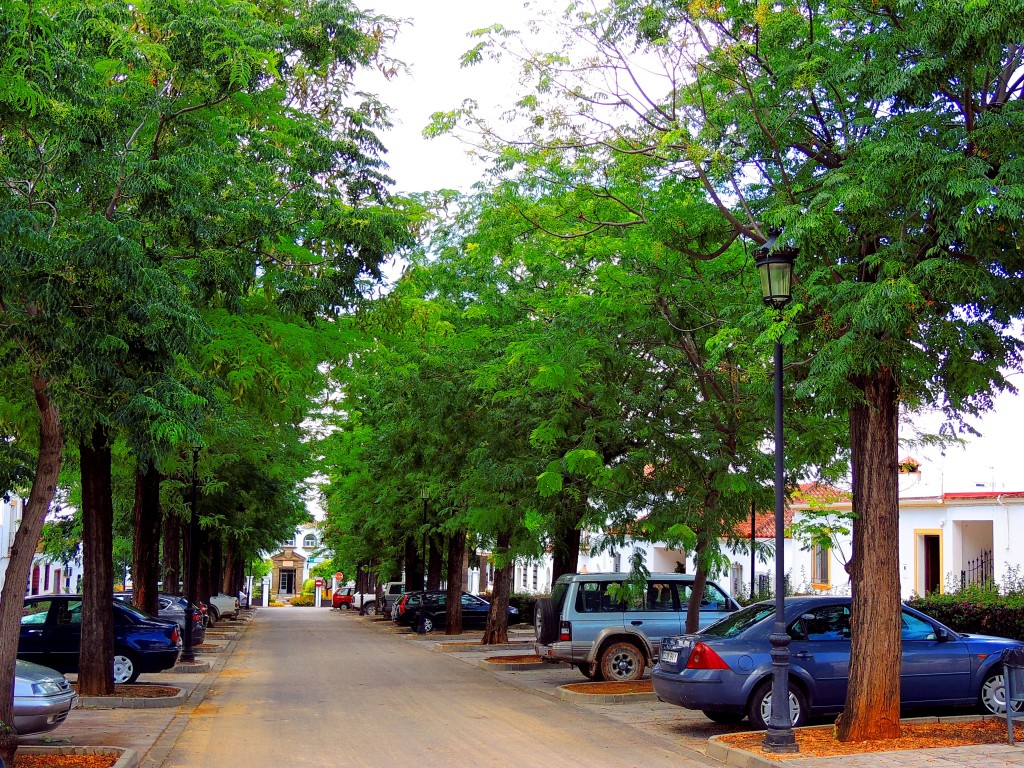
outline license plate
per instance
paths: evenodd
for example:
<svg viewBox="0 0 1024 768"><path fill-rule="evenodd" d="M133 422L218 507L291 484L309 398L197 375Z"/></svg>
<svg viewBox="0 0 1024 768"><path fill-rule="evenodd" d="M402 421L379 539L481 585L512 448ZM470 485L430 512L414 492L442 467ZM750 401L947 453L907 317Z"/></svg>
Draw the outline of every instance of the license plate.
<svg viewBox="0 0 1024 768"><path fill-rule="evenodd" d="M677 662L678 656L678 652L674 651L663 651L661 654L660 659L662 662L669 663L673 664Z"/></svg>

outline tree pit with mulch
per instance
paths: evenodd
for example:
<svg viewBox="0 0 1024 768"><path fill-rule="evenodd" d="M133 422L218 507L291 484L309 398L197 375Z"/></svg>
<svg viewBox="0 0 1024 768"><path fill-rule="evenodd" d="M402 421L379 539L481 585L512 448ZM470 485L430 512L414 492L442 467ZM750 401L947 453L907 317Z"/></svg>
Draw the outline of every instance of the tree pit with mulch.
<svg viewBox="0 0 1024 768"><path fill-rule="evenodd" d="M616 694L629 694L652 693L653 687L650 679L625 682L610 682L606 681L600 682L574 683L563 685L562 689L576 693L599 695Z"/></svg>
<svg viewBox="0 0 1024 768"><path fill-rule="evenodd" d="M486 662L496 664L528 664L533 663L540 664L542 661L540 657L535 654L530 654L526 655L516 655L496 656L484 658Z"/></svg>
<svg viewBox="0 0 1024 768"><path fill-rule="evenodd" d="M116 684L114 693L110 695L114 697L131 698L160 698L178 696L181 692L180 688L155 684ZM71 684L77 691L78 687L77 682Z"/></svg>
<svg viewBox="0 0 1024 768"><path fill-rule="evenodd" d="M67 755L51 754L29 755L16 754L12 768L111 768L118 758L107 755Z"/></svg>
<svg viewBox="0 0 1024 768"><path fill-rule="evenodd" d="M957 747L988 744L1007 743L1007 727L1004 719L991 719L963 722L921 723L901 723L901 736L896 739L853 742L840 742L836 739L834 726L794 729L795 737L800 752L790 753L767 752L762 748L763 732L749 732L717 737L717 742L758 754L772 760L783 760L834 756L891 751Z"/></svg>

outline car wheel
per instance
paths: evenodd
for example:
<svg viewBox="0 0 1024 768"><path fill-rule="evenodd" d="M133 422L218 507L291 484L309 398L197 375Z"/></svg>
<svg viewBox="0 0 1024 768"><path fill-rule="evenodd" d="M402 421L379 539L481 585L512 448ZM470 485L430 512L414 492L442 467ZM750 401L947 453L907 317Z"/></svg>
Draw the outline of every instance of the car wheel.
<svg viewBox="0 0 1024 768"><path fill-rule="evenodd" d="M139 676L140 671L137 663L131 655L126 653L115 655L113 665L113 675L115 684L127 684L135 682Z"/></svg>
<svg viewBox="0 0 1024 768"><path fill-rule="evenodd" d="M430 633L434 628L434 622L432 618L428 615L423 618L423 622L422 626L425 633Z"/></svg>
<svg viewBox="0 0 1024 768"><path fill-rule="evenodd" d="M1006 715L1006 699L1005 680L1001 667L996 667L987 674L981 687L979 695L978 708L982 714ZM1024 707L1024 703L1018 702L1014 704L1013 711L1018 712Z"/></svg>
<svg viewBox="0 0 1024 768"><path fill-rule="evenodd" d="M600 661L600 671L605 680L615 682L635 681L641 678L645 669L645 657L642 651L635 645L629 642L618 642L612 644L603 651Z"/></svg>
<svg viewBox="0 0 1024 768"><path fill-rule="evenodd" d="M215 607L209 606L207 615L209 623L209 626L213 626L221 619L219 612Z"/></svg>
<svg viewBox="0 0 1024 768"><path fill-rule="evenodd" d="M540 598L536 601L534 613L534 625L537 642L548 645L556 639L558 629L556 612L554 604L550 598Z"/></svg>
<svg viewBox="0 0 1024 768"><path fill-rule="evenodd" d="M375 601L370 602L365 604L363 610L366 615L377 615L377 607Z"/></svg>
<svg viewBox="0 0 1024 768"><path fill-rule="evenodd" d="M735 724L740 722L744 717L743 713L716 711L702 710L702 712L710 721L720 724Z"/></svg>
<svg viewBox="0 0 1024 768"><path fill-rule="evenodd" d="M757 687L748 705L748 716L752 726L756 730L767 730L771 711L772 679L768 678ZM789 689L789 699L790 713L793 727L799 727L805 724L807 716L807 706L806 699L803 693L797 686L790 684Z"/></svg>

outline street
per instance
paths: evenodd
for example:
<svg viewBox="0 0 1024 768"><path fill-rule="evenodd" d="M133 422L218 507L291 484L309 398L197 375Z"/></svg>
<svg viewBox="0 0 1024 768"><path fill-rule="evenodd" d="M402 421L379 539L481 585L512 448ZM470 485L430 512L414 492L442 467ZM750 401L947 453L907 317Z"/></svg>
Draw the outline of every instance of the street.
<svg viewBox="0 0 1024 768"><path fill-rule="evenodd" d="M281 766L529 766L576 765L601 767L706 765L707 758L598 713L512 685L449 654L433 653L427 644L356 616L329 610L283 608L264 609L242 637L201 705L197 706L163 764L168 768L277 768Z"/></svg>

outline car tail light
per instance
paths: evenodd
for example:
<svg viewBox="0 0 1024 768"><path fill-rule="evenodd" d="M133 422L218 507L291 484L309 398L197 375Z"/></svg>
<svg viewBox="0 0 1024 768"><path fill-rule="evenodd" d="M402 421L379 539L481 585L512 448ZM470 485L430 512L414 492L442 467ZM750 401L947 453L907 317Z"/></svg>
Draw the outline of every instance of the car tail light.
<svg viewBox="0 0 1024 768"><path fill-rule="evenodd" d="M175 625L172 631L171 637L172 641L176 644L180 644L181 640L178 629L178 625Z"/></svg>
<svg viewBox="0 0 1024 768"><path fill-rule="evenodd" d="M571 621L560 621L559 641L572 641L572 636Z"/></svg>
<svg viewBox="0 0 1024 768"><path fill-rule="evenodd" d="M200 604L200 611L204 614L208 612L208 607L205 603L201 603L203 604Z"/></svg>
<svg viewBox="0 0 1024 768"><path fill-rule="evenodd" d="M194 611L193 616L193 622L201 624L202 623L202 619L200 611Z"/></svg>
<svg viewBox="0 0 1024 768"><path fill-rule="evenodd" d="M724 661L717 653L703 642L699 642L693 649L686 664L686 669L730 669Z"/></svg>

